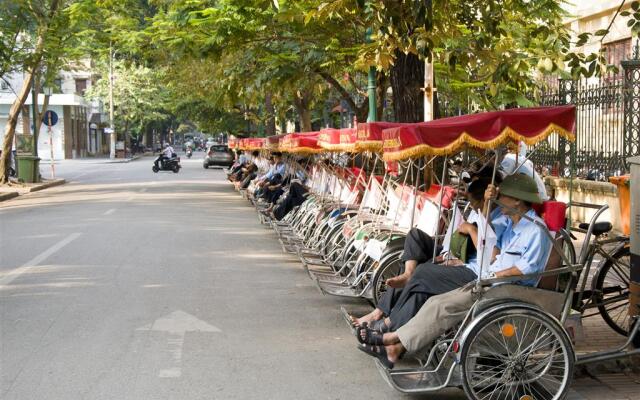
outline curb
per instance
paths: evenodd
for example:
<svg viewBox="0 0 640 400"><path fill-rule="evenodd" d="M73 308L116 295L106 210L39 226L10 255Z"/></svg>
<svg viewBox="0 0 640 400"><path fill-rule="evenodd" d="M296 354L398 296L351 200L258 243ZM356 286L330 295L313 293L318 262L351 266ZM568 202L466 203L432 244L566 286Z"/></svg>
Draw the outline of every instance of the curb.
<svg viewBox="0 0 640 400"><path fill-rule="evenodd" d="M143 157L145 155L137 155L128 159L116 160L109 160L104 162L105 164L116 163L128 163L136 160Z"/></svg>
<svg viewBox="0 0 640 400"><path fill-rule="evenodd" d="M19 196L19 192L15 191L17 192L12 192L0 193L0 202L14 198Z"/></svg>
<svg viewBox="0 0 640 400"><path fill-rule="evenodd" d="M58 179L53 181L44 183L43 184L31 187L28 188L27 192L34 192L46 189L52 187L62 185L66 183L66 179Z"/></svg>

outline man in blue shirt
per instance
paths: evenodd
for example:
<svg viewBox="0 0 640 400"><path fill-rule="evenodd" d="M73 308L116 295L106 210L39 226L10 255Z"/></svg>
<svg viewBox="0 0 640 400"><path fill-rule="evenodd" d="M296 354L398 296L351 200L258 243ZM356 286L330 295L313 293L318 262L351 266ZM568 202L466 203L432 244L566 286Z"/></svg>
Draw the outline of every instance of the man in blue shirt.
<svg viewBox="0 0 640 400"><path fill-rule="evenodd" d="M282 153L278 152L272 153L273 163L269 170L266 174L259 178L256 184L258 188L255 195L258 197L265 199L273 200L274 194L280 192L283 180L285 176L286 166L282 159Z"/></svg>
<svg viewBox="0 0 640 400"><path fill-rule="evenodd" d="M429 298L419 310L415 310L415 305L410 301L406 301L403 309L394 310L384 324L396 331L382 335L366 329L359 329L359 340L369 343L359 347L363 351L378 358L389 367L405 352L419 353L432 343L436 338L461 320L473 303L470 288L460 288L479 277L485 278L495 278L539 273L543 271L552 247L551 240L543 228L544 224L531 208L532 203L540 203L540 198L535 181L529 176L518 174L506 177L498 190L491 186L487 191L487 198L494 198L496 194L503 205L502 212L508 219L507 224L498 240L499 253L485 272L477 263L453 267L449 273L444 265L436 266L430 271L425 270L428 276L423 276L419 287L413 289L427 293ZM520 284L532 286L536 284L537 279L520 280ZM399 327L394 318L404 321ZM471 232L475 228L471 225L466 227ZM406 319L409 312L414 312L410 319ZM538 225L524 216L528 217L543 225Z"/></svg>

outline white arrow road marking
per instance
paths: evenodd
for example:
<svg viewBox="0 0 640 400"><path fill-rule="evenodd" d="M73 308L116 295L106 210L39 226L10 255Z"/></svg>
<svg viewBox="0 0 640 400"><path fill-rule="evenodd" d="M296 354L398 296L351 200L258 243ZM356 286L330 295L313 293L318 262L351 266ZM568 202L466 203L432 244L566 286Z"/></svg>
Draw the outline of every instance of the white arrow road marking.
<svg viewBox="0 0 640 400"><path fill-rule="evenodd" d="M10 284L14 280L31 269L35 267L50 256L57 252L83 234L79 233L73 233L49 248L24 264L20 267L0 275L0 287Z"/></svg>
<svg viewBox="0 0 640 400"><path fill-rule="evenodd" d="M199 332L221 332L220 329L205 322L183 311L178 310L158 319L151 324L146 325L137 329L139 331L159 331L169 333L168 346L168 350L173 359L173 365L169 368L160 370L158 376L162 378L176 378L181 376L181 370L182 350L184 342L185 333L194 331Z"/></svg>
<svg viewBox="0 0 640 400"><path fill-rule="evenodd" d="M116 210L117 209L114 208L110 209L104 212L103 215L110 215L116 211Z"/></svg>

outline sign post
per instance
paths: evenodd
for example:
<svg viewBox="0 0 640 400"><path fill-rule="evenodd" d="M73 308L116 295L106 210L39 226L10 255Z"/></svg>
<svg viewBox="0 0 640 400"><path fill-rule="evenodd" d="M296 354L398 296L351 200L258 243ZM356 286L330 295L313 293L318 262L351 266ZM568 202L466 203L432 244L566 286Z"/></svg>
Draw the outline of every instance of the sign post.
<svg viewBox="0 0 640 400"><path fill-rule="evenodd" d="M43 117L43 123L48 126L48 130L50 142L50 156L51 174L51 178L55 180L54 152L53 145L53 133L52 126L56 125L58 121L58 115L53 111L47 110Z"/></svg>

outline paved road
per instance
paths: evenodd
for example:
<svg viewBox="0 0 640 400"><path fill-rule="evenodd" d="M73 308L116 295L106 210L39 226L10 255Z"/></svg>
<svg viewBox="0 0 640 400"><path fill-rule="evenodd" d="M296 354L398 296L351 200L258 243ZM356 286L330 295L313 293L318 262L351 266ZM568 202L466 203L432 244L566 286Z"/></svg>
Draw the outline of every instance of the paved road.
<svg viewBox="0 0 640 400"><path fill-rule="evenodd" d="M320 295L297 262L283 255L274 234L260 225L253 210L233 191L220 170L203 170L199 158L185 161L181 173L151 173L150 157L125 164L99 164L87 162L65 162L56 172L69 181L67 185L0 203L0 399L30 399L395 399L407 398L385 385L370 358L355 349L355 344L338 312L338 306L350 302ZM433 398L464 398L457 389Z"/></svg>

